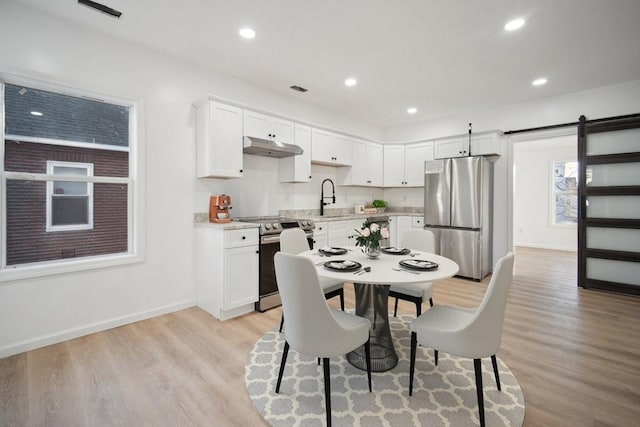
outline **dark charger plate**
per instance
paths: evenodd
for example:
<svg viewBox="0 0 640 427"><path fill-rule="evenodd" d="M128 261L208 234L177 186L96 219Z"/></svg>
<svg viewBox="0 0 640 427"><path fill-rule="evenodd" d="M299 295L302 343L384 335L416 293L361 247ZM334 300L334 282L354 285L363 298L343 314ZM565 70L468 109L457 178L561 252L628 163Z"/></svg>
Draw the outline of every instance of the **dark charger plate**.
<svg viewBox="0 0 640 427"><path fill-rule="evenodd" d="M410 249L406 248L388 247L383 247L382 246L381 251L388 254L397 255L406 255L410 253Z"/></svg>
<svg viewBox="0 0 640 427"><path fill-rule="evenodd" d="M331 260L333 261L328 261L323 264L324 267L330 270L344 272L351 272L359 270L363 266L359 262L347 260Z"/></svg>
<svg viewBox="0 0 640 427"><path fill-rule="evenodd" d="M399 265L408 269L420 271L428 271L437 269L440 266L436 263L431 261L418 259L408 259L399 261Z"/></svg>
<svg viewBox="0 0 640 427"><path fill-rule="evenodd" d="M329 255L342 255L346 253L347 253L347 249L339 247L329 247L327 248L322 248L318 249L318 251L324 254Z"/></svg>

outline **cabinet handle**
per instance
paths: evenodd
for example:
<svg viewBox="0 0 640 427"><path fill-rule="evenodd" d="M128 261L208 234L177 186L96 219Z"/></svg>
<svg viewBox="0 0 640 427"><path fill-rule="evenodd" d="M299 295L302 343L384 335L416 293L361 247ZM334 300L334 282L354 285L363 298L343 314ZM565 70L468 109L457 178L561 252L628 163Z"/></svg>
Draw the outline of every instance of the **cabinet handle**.
<svg viewBox="0 0 640 427"><path fill-rule="evenodd" d="M242 173L243 171L243 169L240 169L239 172Z"/></svg>
<svg viewBox="0 0 640 427"><path fill-rule="evenodd" d="M242 240L245 240L246 238L246 236L242 236Z"/></svg>
<svg viewBox="0 0 640 427"><path fill-rule="evenodd" d="M258 254L259 254L259 251L257 249L255 253Z"/></svg>
<svg viewBox="0 0 640 427"><path fill-rule="evenodd" d="M313 177L310 175L309 178L310 179Z"/></svg>
<svg viewBox="0 0 640 427"><path fill-rule="evenodd" d="M319 226L319 230L322 230L324 228L320 227Z"/></svg>

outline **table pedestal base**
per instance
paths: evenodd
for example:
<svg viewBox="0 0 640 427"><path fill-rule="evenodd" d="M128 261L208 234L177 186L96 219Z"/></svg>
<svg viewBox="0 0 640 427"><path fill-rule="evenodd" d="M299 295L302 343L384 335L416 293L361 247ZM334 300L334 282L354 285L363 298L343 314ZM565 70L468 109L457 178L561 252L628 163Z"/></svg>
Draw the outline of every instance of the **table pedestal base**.
<svg viewBox="0 0 640 427"><path fill-rule="evenodd" d="M395 367L398 362L398 357L395 351L390 331L388 317L388 301L389 285L377 285L354 283L356 300L356 315L368 318L371 323L370 335L371 357L371 370L375 372L380 372L387 371ZM354 366L359 369L366 370L366 359L364 346L362 346L346 355L348 361Z"/></svg>

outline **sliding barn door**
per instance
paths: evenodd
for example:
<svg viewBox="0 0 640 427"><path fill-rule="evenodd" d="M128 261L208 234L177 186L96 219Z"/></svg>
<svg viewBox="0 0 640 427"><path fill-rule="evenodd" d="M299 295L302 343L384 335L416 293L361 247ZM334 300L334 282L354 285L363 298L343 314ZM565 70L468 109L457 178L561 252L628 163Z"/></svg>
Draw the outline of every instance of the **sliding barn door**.
<svg viewBox="0 0 640 427"><path fill-rule="evenodd" d="M640 114L590 122L581 116L578 137L579 191L578 252L578 285L587 288L594 288L640 295Z"/></svg>

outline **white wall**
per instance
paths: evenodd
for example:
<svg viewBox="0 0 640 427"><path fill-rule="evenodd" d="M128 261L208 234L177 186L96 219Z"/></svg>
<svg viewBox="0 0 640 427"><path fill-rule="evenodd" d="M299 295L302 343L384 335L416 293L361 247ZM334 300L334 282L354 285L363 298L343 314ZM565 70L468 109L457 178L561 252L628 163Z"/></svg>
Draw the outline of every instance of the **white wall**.
<svg viewBox="0 0 640 427"><path fill-rule="evenodd" d="M516 142L513 147L514 156L513 161L515 171L514 188L514 245L563 250L577 250L577 227L564 225L558 226L551 225L551 173L553 161L577 161L577 139L574 135L538 140Z"/></svg>
<svg viewBox="0 0 640 427"><path fill-rule="evenodd" d="M296 186L278 184L275 172L268 167L263 175L256 170L267 166L266 160L247 161L247 179L241 193L235 190L241 181L195 179L195 114L191 103L209 94L213 94L346 132L379 139L382 133L379 129L299 102L296 98L278 95L254 85L117 40L96 34L89 28L79 27L47 16L11 2L2 2L0 17L0 76L17 75L139 101L145 105L145 121L146 167L142 174L146 179L146 215L143 225L146 229L146 261L139 264L41 278L0 283L0 357L143 318L193 305L195 296L193 273L193 213L207 211L209 194L229 191L241 201L246 197L246 214L258 205L263 213L277 212L283 205L311 204L312 199L320 195L319 184ZM352 191L338 191L340 203L351 203ZM267 189L263 200L256 199L260 189ZM296 196L286 195L294 187ZM322 171L317 178L330 172Z"/></svg>
<svg viewBox="0 0 640 427"><path fill-rule="evenodd" d="M2 2L0 17L0 76L9 73L139 101L145 105L146 154L143 174L146 179L146 262L139 264L0 284L0 357L98 330L192 305L195 294L193 275L193 212L207 212L209 195L224 192L233 195L236 215L272 214L281 209L314 209L318 207L321 181L325 178L336 178L335 168L312 166L313 183L307 184L279 184L271 159L246 156L245 178L241 180L195 179L195 115L191 102L211 94L367 138L400 141L419 140L465 132L467 122L472 121L476 130L521 128L575 120L579 114L600 117L640 111L640 81L544 100L458 115L413 126L383 130L300 102L299 95L282 96L246 82L93 32L90 28L80 27L52 18L13 2ZM421 189L373 189L337 187L337 207L346 207L384 195L394 204L422 205ZM504 184L498 195L507 200L507 167L500 166ZM499 162L506 165L510 161L507 153Z"/></svg>
<svg viewBox="0 0 640 427"><path fill-rule="evenodd" d="M584 115L589 119L594 119L640 112L640 79L633 81L599 88L531 101L466 112L427 121L410 126L393 127L386 130L385 141L410 142L453 135L466 134L469 122L473 123L473 132L480 132L498 129L505 131L531 128L563 123L577 122L580 115Z"/></svg>

